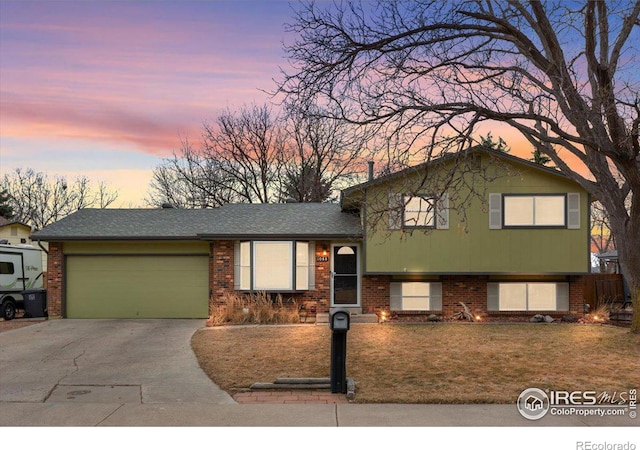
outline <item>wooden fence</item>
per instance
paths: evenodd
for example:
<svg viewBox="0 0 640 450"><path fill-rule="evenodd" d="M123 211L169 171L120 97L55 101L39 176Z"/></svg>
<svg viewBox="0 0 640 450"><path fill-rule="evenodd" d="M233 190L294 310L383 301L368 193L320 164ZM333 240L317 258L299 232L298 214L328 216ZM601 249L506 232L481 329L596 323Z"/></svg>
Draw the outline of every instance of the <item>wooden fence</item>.
<svg viewBox="0 0 640 450"><path fill-rule="evenodd" d="M590 274L585 277L584 293L585 303L589 304L592 311L603 304L613 304L621 306L626 302L623 284L622 275L618 274Z"/></svg>

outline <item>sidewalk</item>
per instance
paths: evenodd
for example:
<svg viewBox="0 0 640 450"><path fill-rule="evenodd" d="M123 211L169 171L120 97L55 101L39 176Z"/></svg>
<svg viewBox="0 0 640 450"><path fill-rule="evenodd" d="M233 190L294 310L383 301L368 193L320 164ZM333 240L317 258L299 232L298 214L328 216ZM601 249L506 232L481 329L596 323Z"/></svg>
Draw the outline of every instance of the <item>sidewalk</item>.
<svg viewBox="0 0 640 450"><path fill-rule="evenodd" d="M385 404L270 404L264 403L242 404L168 403L142 404L130 403L80 403L66 402L22 403L2 402L0 406L0 426L155 426L164 427L179 426L232 427L236 426L251 427L406 427L493 426L508 427L546 427L550 426L571 427L617 427L640 426L639 420L626 417L607 417L547 416L537 421L530 421L520 416L514 405L407 405Z"/></svg>

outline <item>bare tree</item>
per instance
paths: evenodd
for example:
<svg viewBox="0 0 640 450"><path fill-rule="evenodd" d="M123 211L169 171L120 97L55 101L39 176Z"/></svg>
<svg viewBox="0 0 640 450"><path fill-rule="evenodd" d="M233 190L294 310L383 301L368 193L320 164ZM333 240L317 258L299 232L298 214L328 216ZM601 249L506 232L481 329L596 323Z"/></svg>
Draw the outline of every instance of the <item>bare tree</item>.
<svg viewBox="0 0 640 450"><path fill-rule="evenodd" d="M56 177L50 178L45 172L38 172L31 168L26 169L16 169L13 173L5 174L2 180L2 189L8 193L8 203L13 211L13 219L31 225L34 229L38 230L80 209L93 207L106 208L118 199L118 191L112 191L103 181L93 186L87 177L82 176L69 183L65 177Z"/></svg>
<svg viewBox="0 0 640 450"><path fill-rule="evenodd" d="M320 202L330 199L334 191L346 187L363 173L369 137L366 127L355 126L333 118L334 113L312 105L303 105L290 103L287 107L287 148L283 165L286 182L284 187L286 194L301 202Z"/></svg>
<svg viewBox="0 0 640 450"><path fill-rule="evenodd" d="M302 202L330 200L334 190L340 188L356 174L361 173L362 157L366 139L362 128L324 117L319 108L302 108L288 105L286 114L277 114L268 106L251 105L236 111L227 110L211 124L204 124L202 144L195 149L188 140L184 140L180 152L162 162L154 171L147 202L153 206L168 202L180 207L193 208L216 207L230 202L271 203L292 199Z"/></svg>
<svg viewBox="0 0 640 450"><path fill-rule="evenodd" d="M640 285L640 105L638 73L640 30L640 1L586 0L572 3L508 0L474 0L451 2L425 0L380 2L376 5L347 2L329 6L302 4L290 29L300 37L286 49L293 68L282 76L279 91L310 103L327 104L339 112L338 117L351 123L376 124L394 139L407 134L403 141L425 149L442 142L456 142L462 148L481 122L494 121L507 124L519 131L543 156L599 200L607 211L612 232L618 238L620 266L632 290L634 309L632 332L640 332L638 300ZM625 199L630 198L630 209L625 208Z"/></svg>
<svg viewBox="0 0 640 450"><path fill-rule="evenodd" d="M189 141L184 139L179 154L174 154L172 158L165 159L154 169L146 201L150 206L159 206L165 203L181 208L212 208L220 206L226 203L241 201L241 197L233 187L233 180L221 168L222 162L210 158L203 151L194 149Z"/></svg>

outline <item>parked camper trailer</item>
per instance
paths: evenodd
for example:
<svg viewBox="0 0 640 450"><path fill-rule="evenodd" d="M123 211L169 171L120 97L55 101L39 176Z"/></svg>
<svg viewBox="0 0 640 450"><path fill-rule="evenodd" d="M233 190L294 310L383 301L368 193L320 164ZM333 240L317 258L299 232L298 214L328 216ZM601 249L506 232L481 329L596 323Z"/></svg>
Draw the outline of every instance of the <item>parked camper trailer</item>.
<svg viewBox="0 0 640 450"><path fill-rule="evenodd" d="M43 275L41 251L30 245L8 245L0 244L0 316L7 320L14 319L17 309L24 309L24 305L22 292L29 289L39 289L43 287Z"/></svg>

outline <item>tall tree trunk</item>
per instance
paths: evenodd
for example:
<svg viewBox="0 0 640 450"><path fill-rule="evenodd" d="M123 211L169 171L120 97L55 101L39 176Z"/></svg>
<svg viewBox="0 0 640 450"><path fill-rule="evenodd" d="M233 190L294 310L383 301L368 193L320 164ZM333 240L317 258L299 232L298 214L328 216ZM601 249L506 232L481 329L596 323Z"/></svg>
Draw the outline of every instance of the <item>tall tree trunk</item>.
<svg viewBox="0 0 640 450"><path fill-rule="evenodd" d="M611 224L613 233L617 238L617 244L618 258L622 274L628 285L632 299L633 311L631 326L631 332L636 333L640 333L640 320L638 304L640 295L640 247L628 244L640 242L640 224L633 220L629 220L624 223L620 220L616 220L612 218Z"/></svg>

